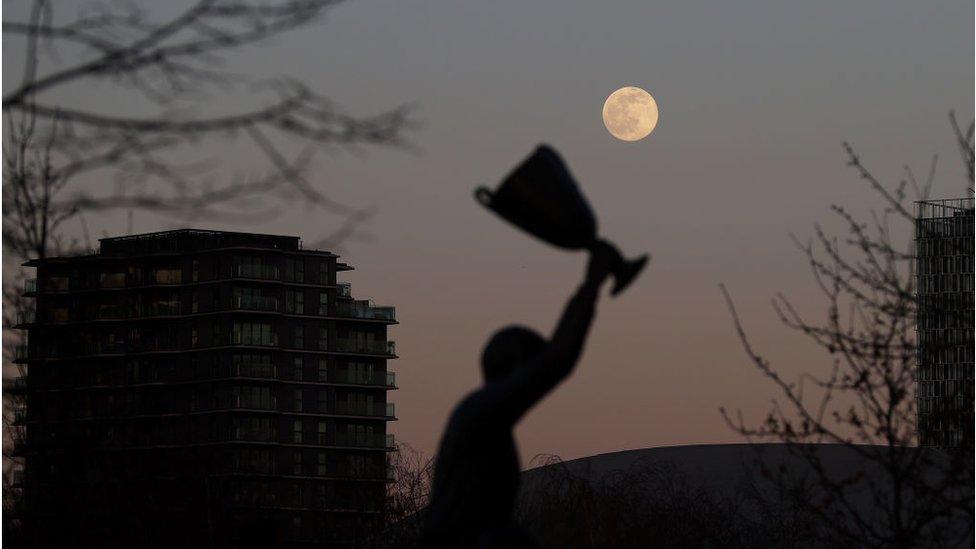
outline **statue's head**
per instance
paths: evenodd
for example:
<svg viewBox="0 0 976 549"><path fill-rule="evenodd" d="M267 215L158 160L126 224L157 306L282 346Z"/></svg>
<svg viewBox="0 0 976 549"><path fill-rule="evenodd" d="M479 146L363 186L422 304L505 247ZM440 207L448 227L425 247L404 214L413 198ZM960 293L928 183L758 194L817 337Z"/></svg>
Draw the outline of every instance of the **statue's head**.
<svg viewBox="0 0 976 549"><path fill-rule="evenodd" d="M482 356L482 371L486 383L505 378L516 367L541 351L545 344L545 340L533 330L518 326L511 326L500 330L494 334L485 347Z"/></svg>

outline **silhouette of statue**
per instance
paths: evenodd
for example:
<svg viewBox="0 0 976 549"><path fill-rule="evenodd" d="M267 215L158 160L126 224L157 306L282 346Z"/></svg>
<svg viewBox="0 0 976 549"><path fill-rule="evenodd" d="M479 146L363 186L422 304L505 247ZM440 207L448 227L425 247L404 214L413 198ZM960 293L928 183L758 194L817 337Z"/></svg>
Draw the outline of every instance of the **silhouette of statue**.
<svg viewBox="0 0 976 549"><path fill-rule="evenodd" d="M512 514L519 484L520 467L512 430L522 416L571 373L581 353L593 316L600 287L619 262L619 253L609 244L599 239L590 248L590 257L585 280L569 301L551 339L547 341L530 329L513 325L498 331L486 345L482 357L484 385L464 398L453 411L441 440L421 544L425 547L450 548L485 547L537 547L530 536L512 523Z"/></svg>

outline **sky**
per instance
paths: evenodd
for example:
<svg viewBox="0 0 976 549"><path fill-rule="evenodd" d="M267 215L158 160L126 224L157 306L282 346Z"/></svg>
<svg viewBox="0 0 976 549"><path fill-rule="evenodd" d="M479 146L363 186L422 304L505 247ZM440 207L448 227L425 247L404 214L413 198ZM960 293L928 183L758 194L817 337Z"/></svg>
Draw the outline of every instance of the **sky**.
<svg viewBox="0 0 976 549"><path fill-rule="evenodd" d="M619 450L670 445L740 441L718 414L722 405L758 422L777 393L745 359L717 284L727 285L756 347L788 376L823 370L829 363L816 348L778 323L769 302L778 291L790 296L801 312L821 318L825 309L791 233L805 240L818 222L836 230L829 205L839 203L864 216L881 203L846 164L841 144L849 140L880 179L896 184L907 165L924 174L934 153L940 154L935 196L961 196L966 183L947 115L954 108L965 123L973 118L974 12L973 2L858 1L854 2L745 1L737 2L477 2L358 0L335 7L324 22L243 52L234 67L255 75L297 75L350 113L370 114L408 102L419 125L407 135L411 148L329 149L309 176L329 196L377 211L366 227L373 238L343 242L340 252L357 269L342 276L353 284L354 296L396 306L400 324L390 330L401 358L391 363L401 388L390 395L400 419L390 429L400 441L432 454L451 407L480 383L478 362L482 346L496 329L515 322L549 333L584 272L585 254L557 250L532 239L480 208L471 197L476 185L493 186L540 142L552 143L563 154L598 216L600 231L628 254L648 252L654 257L642 277L622 296L602 299L586 350L574 375L526 417L516 431L523 462L542 452L572 458ZM603 102L614 89L631 84L654 95L661 113L650 137L630 144L610 137L600 119ZM282 216L243 224L197 222L196 227L299 235L311 242L335 229L338 219L295 203ZM124 214L87 219L91 232L115 236L129 230ZM128 106L94 86L73 98L101 109L124 109ZM142 232L185 225L172 220L139 214L131 230ZM5 39L5 81L18 74L14 50ZM223 161L247 168L249 158L227 151Z"/></svg>

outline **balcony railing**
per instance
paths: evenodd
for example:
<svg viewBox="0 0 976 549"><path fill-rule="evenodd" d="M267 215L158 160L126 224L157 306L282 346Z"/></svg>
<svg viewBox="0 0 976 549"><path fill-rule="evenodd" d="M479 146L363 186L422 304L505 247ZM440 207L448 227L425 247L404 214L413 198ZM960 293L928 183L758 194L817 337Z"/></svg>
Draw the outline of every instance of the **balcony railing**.
<svg viewBox="0 0 976 549"><path fill-rule="evenodd" d="M181 314L181 303L178 301L159 301L150 303L146 308L145 313L146 316L175 316Z"/></svg>
<svg viewBox="0 0 976 549"><path fill-rule="evenodd" d="M373 354L395 356L396 349L394 341L374 341L364 340L342 339L336 339L336 350L342 352Z"/></svg>
<svg viewBox="0 0 976 549"><path fill-rule="evenodd" d="M278 302L277 298L268 296L236 296L234 299L234 305L235 309L246 310L269 311L278 311Z"/></svg>
<svg viewBox="0 0 976 549"><path fill-rule="evenodd" d="M339 446L375 448L392 448L392 435L376 434L361 435L347 434L336 434L335 436L326 438L323 442L320 439L320 443L329 444Z"/></svg>
<svg viewBox="0 0 976 549"><path fill-rule="evenodd" d="M386 387L396 387L396 373L389 370L386 374Z"/></svg>
<svg viewBox="0 0 976 549"><path fill-rule="evenodd" d="M376 417L393 417L394 410L393 403L353 403L337 401L328 411L334 414Z"/></svg>
<svg viewBox="0 0 976 549"><path fill-rule="evenodd" d="M369 319L388 320L392 321L396 319L395 311L395 307L377 307L371 301L365 300L361 300L348 303L336 303L334 309L336 316L355 318Z"/></svg>
<svg viewBox="0 0 976 549"><path fill-rule="evenodd" d="M18 325L33 324L36 320L36 310L30 309L18 312L16 315L16 324Z"/></svg>
<svg viewBox="0 0 976 549"><path fill-rule="evenodd" d="M20 360L28 358L29 354L27 345L17 345L15 349L15 359Z"/></svg>
<svg viewBox="0 0 976 549"><path fill-rule="evenodd" d="M230 340L231 344L236 345L270 346L278 346L278 337L276 333L272 333L267 337L248 336L237 333L232 333Z"/></svg>
<svg viewBox="0 0 976 549"><path fill-rule="evenodd" d="M26 293L35 293L37 290L37 279L25 279L24 292Z"/></svg>
<svg viewBox="0 0 976 549"><path fill-rule="evenodd" d="M278 267L267 265L236 265L233 272L236 277L269 280L280 280L280 273Z"/></svg>
<svg viewBox="0 0 976 549"><path fill-rule="evenodd" d="M121 288L126 286L126 273L104 273L100 275L99 282L99 286L102 288Z"/></svg>
<svg viewBox="0 0 976 549"><path fill-rule="evenodd" d="M107 306L99 308L96 312L96 319L122 319L126 317L126 313L124 307L120 306Z"/></svg>
<svg viewBox="0 0 976 549"><path fill-rule="evenodd" d="M345 282L338 284L338 293L339 297L351 297L352 294L351 285L352 284Z"/></svg>

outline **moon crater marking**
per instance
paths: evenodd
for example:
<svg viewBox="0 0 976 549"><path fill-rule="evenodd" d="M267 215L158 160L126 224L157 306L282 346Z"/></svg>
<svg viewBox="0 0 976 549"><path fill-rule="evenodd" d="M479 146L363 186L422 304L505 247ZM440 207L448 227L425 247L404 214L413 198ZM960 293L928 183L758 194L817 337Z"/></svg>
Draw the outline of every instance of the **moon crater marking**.
<svg viewBox="0 0 976 549"><path fill-rule="evenodd" d="M658 122L658 108L655 100L649 93L639 87L627 86L614 91L607 99L603 107L603 121L608 131L616 138L626 141L636 141L644 138L652 132Z"/></svg>

